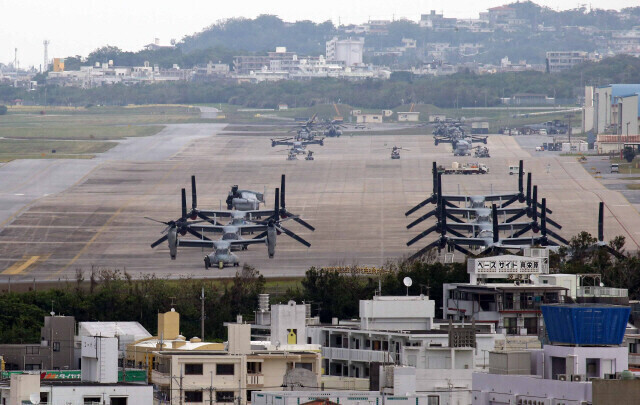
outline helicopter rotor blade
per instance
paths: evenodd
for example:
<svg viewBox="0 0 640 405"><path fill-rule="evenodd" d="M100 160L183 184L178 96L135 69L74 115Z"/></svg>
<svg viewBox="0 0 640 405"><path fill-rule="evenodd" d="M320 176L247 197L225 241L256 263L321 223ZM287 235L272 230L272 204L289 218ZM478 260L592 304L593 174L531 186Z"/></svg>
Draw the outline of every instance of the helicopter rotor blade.
<svg viewBox="0 0 640 405"><path fill-rule="evenodd" d="M155 248L158 245L162 243L168 239L168 235L165 234L160 238L151 244L151 248Z"/></svg>

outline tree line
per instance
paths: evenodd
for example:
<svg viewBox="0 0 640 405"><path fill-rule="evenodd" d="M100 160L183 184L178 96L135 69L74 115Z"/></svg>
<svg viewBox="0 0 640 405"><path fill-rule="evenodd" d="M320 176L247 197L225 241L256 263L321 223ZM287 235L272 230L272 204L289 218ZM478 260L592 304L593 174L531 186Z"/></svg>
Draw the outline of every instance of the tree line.
<svg viewBox="0 0 640 405"><path fill-rule="evenodd" d="M85 274L78 273L75 281L63 287L42 291L31 291L23 293L7 292L0 294L0 343L37 343L43 319L52 309L61 315L74 315L77 321L137 321L153 334L156 330L157 313L169 310L173 306L181 315L181 333L187 337L200 336L201 290L205 295L205 340L225 339L227 333L222 323L234 321L239 313L247 320L252 320L258 304L258 295L266 291L266 280L259 272L245 265L229 282L187 279L165 280L150 276L135 281L125 272L109 269L93 269L85 281ZM319 316L322 322L330 322L332 318L349 319L358 317L359 300L370 299L378 289L382 295L404 295L408 292L401 280L410 276L414 284L407 290L410 295L424 294L436 301L437 316L441 316L442 288L444 283L468 282L465 263L436 263L434 254L421 261L388 263L380 275L365 276L353 274L342 274L313 267L308 270L298 287L271 297L271 303L285 303L290 299L312 304L312 314ZM581 273L600 273L606 286L629 289L629 299L640 299L640 253L625 253L623 236L617 237L609 243L612 248L624 254L624 258L616 259L598 246L597 239L585 232L571 238L569 245L551 256L550 265L553 272L574 274Z"/></svg>
<svg viewBox="0 0 640 405"><path fill-rule="evenodd" d="M502 97L508 97L518 93L538 93L562 99L577 100L584 93L583 86L588 84L599 85L614 83L640 83L640 58L620 55L595 63L586 63L564 73L552 74L531 71L481 75L465 72L443 77L417 77L408 72L393 73L390 80L375 80L351 81L329 78L314 79L307 81L283 81L252 84L225 79L202 83L188 82L170 82L127 86L119 84L89 89L70 87L44 86L35 91L28 91L0 85L0 102L21 98L27 103L77 106L94 105L226 103L255 108L275 108L281 103L299 107L308 107L318 104L338 102L364 108L389 109L405 104L432 104L441 108L494 106L499 105Z"/></svg>

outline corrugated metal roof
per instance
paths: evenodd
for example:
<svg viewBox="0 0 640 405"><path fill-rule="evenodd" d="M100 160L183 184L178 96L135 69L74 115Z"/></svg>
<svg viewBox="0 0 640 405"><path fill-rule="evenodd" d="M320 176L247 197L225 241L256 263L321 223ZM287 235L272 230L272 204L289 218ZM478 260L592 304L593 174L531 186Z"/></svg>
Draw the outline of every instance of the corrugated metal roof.
<svg viewBox="0 0 640 405"><path fill-rule="evenodd" d="M147 338L152 336L140 323L136 322L79 322L79 336L92 336L113 337L127 335L133 335L135 340Z"/></svg>

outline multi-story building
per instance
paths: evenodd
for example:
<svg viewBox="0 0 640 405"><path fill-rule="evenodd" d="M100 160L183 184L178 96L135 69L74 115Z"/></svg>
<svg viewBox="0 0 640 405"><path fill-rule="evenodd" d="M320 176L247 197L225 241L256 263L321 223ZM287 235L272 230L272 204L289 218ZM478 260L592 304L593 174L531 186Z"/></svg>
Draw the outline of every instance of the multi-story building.
<svg viewBox="0 0 640 405"><path fill-rule="evenodd" d="M551 73L555 73L570 69L576 65L580 64L588 60L588 53L583 51L551 51L546 53L546 58L547 72Z"/></svg>
<svg viewBox="0 0 640 405"><path fill-rule="evenodd" d="M361 65L363 61L364 38L353 39L353 38L339 40L336 36L334 38L326 42L326 60L330 62L340 62L347 66Z"/></svg>
<svg viewBox="0 0 640 405"><path fill-rule="evenodd" d="M6 370L66 370L78 368L74 359L74 340L76 324L74 316L59 316L53 315L44 317L44 325L41 329L40 343L30 344L0 344L0 355L4 361Z"/></svg>
<svg viewBox="0 0 640 405"><path fill-rule="evenodd" d="M153 398L153 387L143 379L136 383L118 381L119 372L117 362L118 339L113 337L83 336L81 342L81 378L49 378L49 373L31 372L17 372L10 375L8 380L0 381L0 403L11 405L29 404L70 405L101 404L106 405L152 404Z"/></svg>
<svg viewBox="0 0 640 405"><path fill-rule="evenodd" d="M577 405L608 402L596 402L593 397L594 379L601 385L598 394L603 396L611 393L606 388L607 381L628 374L628 361L627 348L621 345L629 313L629 307L583 304L542 306L550 344L545 345L543 349L514 352L490 352L489 373L474 373L472 379L472 405L507 404L530 404L541 405L556 404ZM615 384L622 389L638 390L639 379L634 386L628 387ZM627 391L621 391L618 398L630 398Z"/></svg>
<svg viewBox="0 0 640 405"><path fill-rule="evenodd" d="M600 275L548 274L548 252L543 249L532 249L527 256L504 255L479 259L470 259L467 264L467 270L470 275L470 283L448 283L443 285L443 314L445 318L459 321L492 324L498 332L509 335L532 336L532 343L536 343L543 326L541 306L548 304L580 302L628 304L627 289L601 287ZM487 282L488 278L503 282Z"/></svg>
<svg viewBox="0 0 640 405"><path fill-rule="evenodd" d="M251 391L291 386L320 387L321 364L319 346L306 343L305 316L303 305L301 316L295 305L281 305L272 312L270 331L273 338L269 341L251 341L251 326L241 322L228 324L228 341L224 343L203 342L198 337L187 340L178 334L179 316L175 310L159 315L158 337L142 340L127 347L128 364L150 367L150 381L155 387L158 399L172 405L186 403L232 403L245 404L251 401Z"/></svg>

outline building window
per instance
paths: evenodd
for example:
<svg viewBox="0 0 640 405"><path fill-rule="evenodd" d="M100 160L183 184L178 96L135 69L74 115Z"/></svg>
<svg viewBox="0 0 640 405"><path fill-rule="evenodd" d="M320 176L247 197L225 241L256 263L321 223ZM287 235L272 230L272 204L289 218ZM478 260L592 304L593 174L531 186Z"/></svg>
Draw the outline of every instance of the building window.
<svg viewBox="0 0 640 405"><path fill-rule="evenodd" d="M59 352L60 350L60 342L53 342L53 351L55 352Z"/></svg>
<svg viewBox="0 0 640 405"><path fill-rule="evenodd" d="M100 397L84 397L83 401L84 405L88 405L99 404L102 402L102 398Z"/></svg>
<svg viewBox="0 0 640 405"><path fill-rule="evenodd" d="M311 371L313 371L313 364L311 363L296 363L295 366L295 368L301 369L305 369Z"/></svg>
<svg viewBox="0 0 640 405"><path fill-rule="evenodd" d="M216 391L216 402L230 403L234 402L234 392L232 391Z"/></svg>
<svg viewBox="0 0 640 405"><path fill-rule="evenodd" d="M216 364L216 375L234 375L234 364Z"/></svg>
<svg viewBox="0 0 640 405"><path fill-rule="evenodd" d="M185 402L189 403L192 402L203 402L203 392L201 391L185 391L184 394Z"/></svg>
<svg viewBox="0 0 640 405"><path fill-rule="evenodd" d="M110 397L110 401L111 405L127 405L127 397Z"/></svg>
<svg viewBox="0 0 640 405"><path fill-rule="evenodd" d="M439 396L433 395L429 395L427 398L427 405L439 405Z"/></svg>
<svg viewBox="0 0 640 405"><path fill-rule="evenodd" d="M506 328L506 334L511 335L517 335L517 318L515 317L506 317L503 319L503 323L505 330Z"/></svg>
<svg viewBox="0 0 640 405"><path fill-rule="evenodd" d="M196 363L192 364L185 364L185 375L203 375L203 364L201 363Z"/></svg>
<svg viewBox="0 0 640 405"><path fill-rule="evenodd" d="M260 374L262 371L262 363L260 362L247 362L247 373L250 374Z"/></svg>

